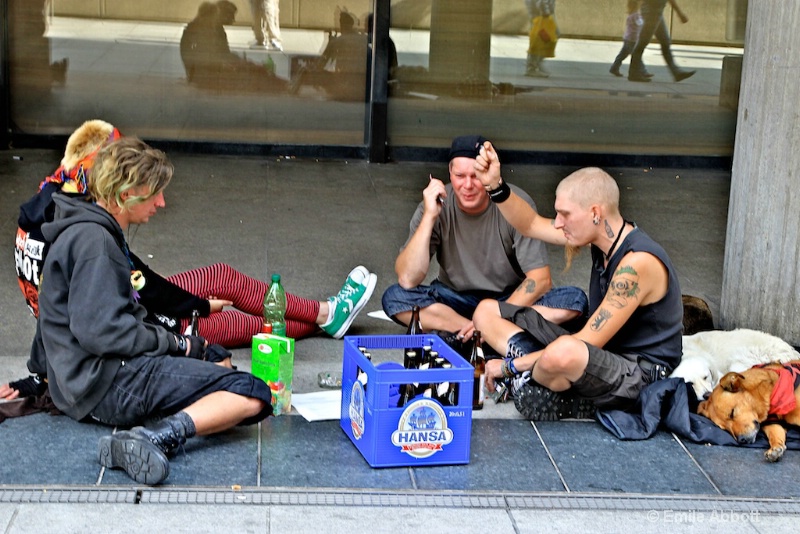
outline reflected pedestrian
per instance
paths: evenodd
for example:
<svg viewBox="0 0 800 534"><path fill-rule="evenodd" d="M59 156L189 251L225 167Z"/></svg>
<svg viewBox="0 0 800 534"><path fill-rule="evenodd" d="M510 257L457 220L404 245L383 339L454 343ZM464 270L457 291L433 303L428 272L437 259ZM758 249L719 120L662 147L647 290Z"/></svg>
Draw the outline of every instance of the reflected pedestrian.
<svg viewBox="0 0 800 534"><path fill-rule="evenodd" d="M253 19L253 29L256 41L250 48L264 48L268 50L283 50L280 27L279 12L279 0L250 0Z"/></svg>
<svg viewBox="0 0 800 534"><path fill-rule="evenodd" d="M668 2L672 6L682 23L688 22L688 18L678 6L675 0L643 0L640 10L643 20L643 25L636 46L632 52L628 77L628 81L643 82L651 82L652 75L647 70L642 59L643 52L654 35L660 44L663 57L672 74L674 80L678 82L688 78L695 74L696 70L687 70L679 68L676 64L671 49L671 39L662 13Z"/></svg>
<svg viewBox="0 0 800 534"><path fill-rule="evenodd" d="M628 0L627 5L627 15L623 37L623 45L609 71L613 75L619 77L623 76L619 70L622 63L632 52L638 40L643 23L642 17L639 11L641 0Z"/></svg>
<svg viewBox="0 0 800 534"><path fill-rule="evenodd" d="M546 55L542 52L541 47L536 44L538 37L532 28L529 45L527 59L525 76L546 78L551 75L543 66L544 57L554 57L553 53ZM533 26L536 18L540 17L545 18L550 17L554 18L555 6L555 0L524 0ZM556 35L549 37L554 40Z"/></svg>

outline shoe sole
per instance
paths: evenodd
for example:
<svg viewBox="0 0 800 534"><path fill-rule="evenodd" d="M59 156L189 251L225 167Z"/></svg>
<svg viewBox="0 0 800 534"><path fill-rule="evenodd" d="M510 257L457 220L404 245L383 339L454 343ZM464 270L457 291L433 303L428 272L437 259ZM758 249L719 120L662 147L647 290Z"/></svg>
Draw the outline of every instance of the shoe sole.
<svg viewBox="0 0 800 534"><path fill-rule="evenodd" d="M101 437L99 444L99 462L102 467L124 470L129 477L138 483L148 485L158 484L167 478L169 474L169 461L162 451L153 444L141 438L118 434Z"/></svg>
<svg viewBox="0 0 800 534"><path fill-rule="evenodd" d="M335 339L341 339L347 331L355 318L367 303L375 289L377 281L377 276L370 272L367 281L366 289L361 298L357 302L353 303L353 308L351 312L339 329L331 336Z"/></svg>
<svg viewBox="0 0 800 534"><path fill-rule="evenodd" d="M525 419L533 421L555 421L565 419L594 419L596 409L590 401L578 397L572 394L566 394L552 391L544 387L527 384L519 388L515 393L514 402L518 411Z"/></svg>

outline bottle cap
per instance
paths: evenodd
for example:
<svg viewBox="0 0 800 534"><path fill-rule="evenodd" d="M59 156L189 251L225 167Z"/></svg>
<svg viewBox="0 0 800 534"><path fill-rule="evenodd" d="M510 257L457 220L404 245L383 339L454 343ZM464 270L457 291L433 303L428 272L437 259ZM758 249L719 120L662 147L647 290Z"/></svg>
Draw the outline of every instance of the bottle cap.
<svg viewBox="0 0 800 534"><path fill-rule="evenodd" d="M273 273L271 279L273 283L278 282L280 282L281 278L280 274L276 273Z"/></svg>

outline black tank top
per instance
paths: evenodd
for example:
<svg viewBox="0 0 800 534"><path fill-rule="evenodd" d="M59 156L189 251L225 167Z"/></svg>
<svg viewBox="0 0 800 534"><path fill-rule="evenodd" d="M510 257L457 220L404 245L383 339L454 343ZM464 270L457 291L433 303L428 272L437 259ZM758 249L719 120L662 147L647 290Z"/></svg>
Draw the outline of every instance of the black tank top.
<svg viewBox="0 0 800 534"><path fill-rule="evenodd" d="M604 258L602 251L597 246L592 246L593 269L590 282L589 301L591 315L598 308L607 293L611 279L622 259L628 252L646 252L658 258L668 270L668 287L666 295L657 302L637 308L627 322L603 348L618 354L641 356L651 362L664 364L673 370L680 362L682 351L682 329L683 311L681 291L678 278L673 265L664 249L644 232L634 225L634 229L626 237L613 254L607 267L603 266Z"/></svg>

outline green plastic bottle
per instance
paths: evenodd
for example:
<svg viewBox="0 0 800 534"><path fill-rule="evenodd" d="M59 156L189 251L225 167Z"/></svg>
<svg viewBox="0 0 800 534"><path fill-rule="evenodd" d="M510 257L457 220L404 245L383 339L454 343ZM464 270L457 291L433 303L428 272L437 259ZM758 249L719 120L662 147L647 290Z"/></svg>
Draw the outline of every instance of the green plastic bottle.
<svg viewBox="0 0 800 534"><path fill-rule="evenodd" d="M285 321L286 303L286 296L285 291L281 283L281 277L278 273L272 275L271 279L271 283L264 299L263 305L264 325L271 325L273 334L282 336L286 336L286 325Z"/></svg>

